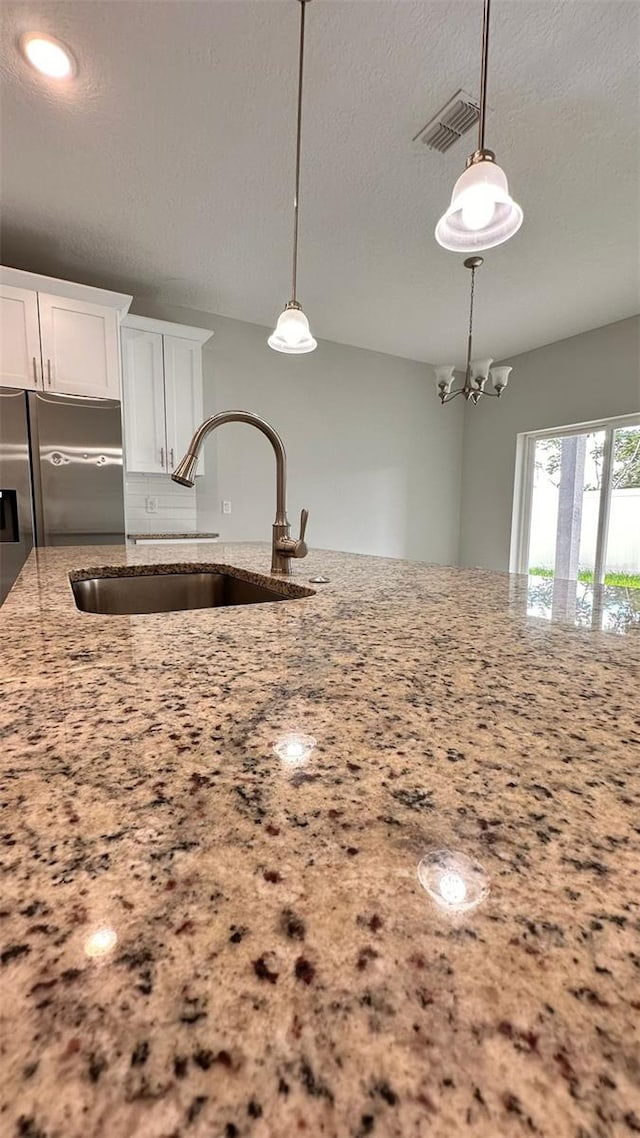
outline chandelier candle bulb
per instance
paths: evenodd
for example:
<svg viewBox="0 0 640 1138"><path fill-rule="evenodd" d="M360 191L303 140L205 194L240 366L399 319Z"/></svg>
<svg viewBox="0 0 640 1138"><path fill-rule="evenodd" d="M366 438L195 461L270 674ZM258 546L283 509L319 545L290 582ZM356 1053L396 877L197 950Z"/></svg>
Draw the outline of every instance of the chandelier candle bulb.
<svg viewBox="0 0 640 1138"><path fill-rule="evenodd" d="M505 388L506 388L512 368L511 366L499 366L490 370L490 378L498 397Z"/></svg>
<svg viewBox="0 0 640 1138"><path fill-rule="evenodd" d="M486 359L476 360L471 362L472 380L482 391L489 375L489 370L493 361L490 357Z"/></svg>
<svg viewBox="0 0 640 1138"><path fill-rule="evenodd" d="M446 393L450 392L454 377L454 365L439 365L435 367L436 385L438 392L443 391Z"/></svg>

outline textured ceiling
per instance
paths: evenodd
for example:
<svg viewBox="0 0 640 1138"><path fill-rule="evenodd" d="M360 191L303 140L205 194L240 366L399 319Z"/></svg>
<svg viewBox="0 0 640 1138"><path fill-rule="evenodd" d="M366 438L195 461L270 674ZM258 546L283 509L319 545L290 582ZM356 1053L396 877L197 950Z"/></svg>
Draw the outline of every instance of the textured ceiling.
<svg viewBox="0 0 640 1138"><path fill-rule="evenodd" d="M289 297L294 110L298 16L295 0L114 0L69 3L4 3L2 11L3 262L268 325ZM299 292L317 336L419 359L463 361L469 280L460 258L437 247L432 230L474 143L470 134L445 155L415 153L410 139L459 86L476 93L482 0L313 0L308 12ZM640 132L638 69L640 5L636 0L494 0L487 141L508 173L512 192L526 212L523 228L510 243L487 254L477 291L477 351L501 358L638 312L640 234L639 203ZM15 49L15 38L26 29L50 31L68 42L78 56L80 76L61 92L32 76Z"/></svg>

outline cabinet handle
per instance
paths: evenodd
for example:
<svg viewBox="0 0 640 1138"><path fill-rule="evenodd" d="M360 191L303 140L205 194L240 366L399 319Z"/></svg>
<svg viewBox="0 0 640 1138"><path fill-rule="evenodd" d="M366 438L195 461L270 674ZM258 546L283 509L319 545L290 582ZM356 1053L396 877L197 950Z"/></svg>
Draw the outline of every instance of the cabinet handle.
<svg viewBox="0 0 640 1138"><path fill-rule="evenodd" d="M47 359L47 378L48 386L51 387L52 380L51 379L51 364L50 359Z"/></svg>
<svg viewBox="0 0 640 1138"><path fill-rule="evenodd" d="M38 384L37 366L36 357L32 357L33 366L34 385L37 386Z"/></svg>
<svg viewBox="0 0 640 1138"><path fill-rule="evenodd" d="M170 447L170 465L173 470L174 464L174 449Z"/></svg>
<svg viewBox="0 0 640 1138"><path fill-rule="evenodd" d="M160 454L161 458L160 457L161 464L164 469L165 465L164 450L164 447L161 446L160 450Z"/></svg>

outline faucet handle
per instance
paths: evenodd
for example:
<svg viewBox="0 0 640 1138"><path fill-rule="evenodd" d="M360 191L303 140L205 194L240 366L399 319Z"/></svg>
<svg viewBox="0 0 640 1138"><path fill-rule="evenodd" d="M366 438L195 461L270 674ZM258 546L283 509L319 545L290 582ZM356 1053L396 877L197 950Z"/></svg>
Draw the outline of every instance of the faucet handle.
<svg viewBox="0 0 640 1138"><path fill-rule="evenodd" d="M291 555L295 558L303 558L307 556L308 550L305 540L305 536L309 513L308 509L303 508L301 512L299 538L294 543L294 548Z"/></svg>
<svg viewBox="0 0 640 1138"><path fill-rule="evenodd" d="M275 544L274 548L276 553L288 558L295 558L299 559L307 556L308 550L306 543L304 539L308 520L309 512L305 507L301 512L300 525L300 533L298 539L288 536L283 536L275 538Z"/></svg>

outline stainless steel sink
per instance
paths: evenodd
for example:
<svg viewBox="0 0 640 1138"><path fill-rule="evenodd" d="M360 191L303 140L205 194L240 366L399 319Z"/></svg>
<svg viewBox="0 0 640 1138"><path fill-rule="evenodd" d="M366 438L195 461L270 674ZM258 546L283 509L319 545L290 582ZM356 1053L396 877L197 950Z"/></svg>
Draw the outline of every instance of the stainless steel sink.
<svg viewBox="0 0 640 1138"><path fill-rule="evenodd" d="M232 606L289 600L314 595L313 591L287 582L286 591L279 591L275 583L261 584L224 570L177 571L111 575L96 570L94 575L85 579L74 573L70 574L70 581L77 607L84 612L107 615L134 615L192 609Z"/></svg>

